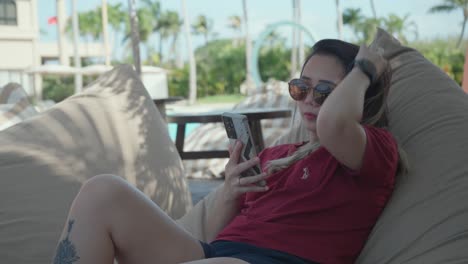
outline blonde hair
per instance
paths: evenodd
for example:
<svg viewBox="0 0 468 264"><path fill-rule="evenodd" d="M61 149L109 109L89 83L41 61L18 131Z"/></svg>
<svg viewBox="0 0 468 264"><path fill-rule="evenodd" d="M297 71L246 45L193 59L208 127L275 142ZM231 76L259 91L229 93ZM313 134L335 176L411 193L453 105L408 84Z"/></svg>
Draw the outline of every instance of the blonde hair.
<svg viewBox="0 0 468 264"><path fill-rule="evenodd" d="M289 156L282 158L274 160L268 161L266 168L269 174L279 171L288 167L294 163L304 158L314 151L320 147L320 143L318 142L308 142L302 146L297 150ZM297 111L297 107L296 107L293 114L292 119L294 121L296 117Z"/></svg>

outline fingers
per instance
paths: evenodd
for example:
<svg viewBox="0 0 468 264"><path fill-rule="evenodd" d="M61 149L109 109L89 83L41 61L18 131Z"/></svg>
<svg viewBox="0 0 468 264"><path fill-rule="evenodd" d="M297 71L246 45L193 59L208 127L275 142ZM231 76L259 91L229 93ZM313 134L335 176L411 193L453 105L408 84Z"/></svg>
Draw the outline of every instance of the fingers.
<svg viewBox="0 0 468 264"><path fill-rule="evenodd" d="M228 146L229 157L230 155L231 157L233 150L233 144L230 143Z"/></svg>
<svg viewBox="0 0 468 264"><path fill-rule="evenodd" d="M257 175L245 177L240 177L238 181L238 184L241 186L254 184L260 182L264 180L268 177L268 174L266 173L262 173Z"/></svg>
<svg viewBox="0 0 468 264"><path fill-rule="evenodd" d="M259 160L260 161L258 157L256 157L254 158L244 162L239 163L235 168L234 167L233 173L238 174L240 174L248 169L253 167L259 164Z"/></svg>
<svg viewBox="0 0 468 264"><path fill-rule="evenodd" d="M242 142L238 140L237 139L233 147L229 146L230 157L228 163L228 165L236 164L239 163L239 160L242 148Z"/></svg>
<svg viewBox="0 0 468 264"><path fill-rule="evenodd" d="M239 187L239 193L255 192L263 192L268 191L268 186L263 186L251 185L249 186L243 186Z"/></svg>

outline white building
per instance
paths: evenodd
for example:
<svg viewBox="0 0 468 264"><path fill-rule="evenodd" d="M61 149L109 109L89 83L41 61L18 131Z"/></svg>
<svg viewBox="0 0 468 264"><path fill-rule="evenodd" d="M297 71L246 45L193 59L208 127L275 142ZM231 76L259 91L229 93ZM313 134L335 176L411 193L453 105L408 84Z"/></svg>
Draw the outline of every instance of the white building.
<svg viewBox="0 0 468 264"><path fill-rule="evenodd" d="M37 14L37 0L0 0L0 85L4 85L9 82L19 82L30 94L33 83L32 78L23 72L24 70L40 64L40 57L37 45L39 32Z"/></svg>
<svg viewBox="0 0 468 264"><path fill-rule="evenodd" d="M67 65L74 54L73 46L66 38L65 29L65 25L60 23L60 17L65 18L65 0L49 1L50 6L57 3L58 7L57 15L59 19L57 26L61 28L63 45L62 51L66 55L60 59L59 45L59 41L51 43L44 43L39 41L38 10L37 5L39 0L0 0L0 87L10 82L16 82L21 84L28 94L39 98L42 91L42 79L40 75L30 73L32 69L38 69L41 64L47 60L54 60L61 61L63 65ZM160 68L148 67L143 69L142 80L153 98L164 98L168 96L167 80L166 71ZM101 43L79 43L79 57L105 57L105 46ZM108 53L112 54L111 46Z"/></svg>
<svg viewBox="0 0 468 264"><path fill-rule="evenodd" d="M0 0L0 87L9 82L16 82L21 84L30 95L34 94L34 87L41 92L41 79L39 75L34 76L24 72L40 65L44 60L58 60L59 56L59 52L58 43L41 43L39 40L39 30L37 0ZM80 43L79 50L80 57L103 57L105 53L102 43ZM73 46L65 40L64 52L68 58L73 58ZM55 1L50 1L50 4L55 4Z"/></svg>

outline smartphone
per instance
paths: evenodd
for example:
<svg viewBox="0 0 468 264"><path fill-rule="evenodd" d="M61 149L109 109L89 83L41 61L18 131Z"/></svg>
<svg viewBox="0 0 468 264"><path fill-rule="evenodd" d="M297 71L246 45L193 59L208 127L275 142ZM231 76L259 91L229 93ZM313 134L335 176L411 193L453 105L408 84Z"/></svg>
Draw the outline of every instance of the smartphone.
<svg viewBox="0 0 468 264"><path fill-rule="evenodd" d="M255 143L253 140L248 121L247 117L245 115L234 113L228 112L222 113L222 118L231 146L234 146L235 141L239 140L243 143L243 147L241 153L240 161L243 162L251 159L257 156L255 145ZM257 165L241 173L241 177L257 175L261 173L261 169L259 165ZM264 186L266 183L262 180L258 185Z"/></svg>

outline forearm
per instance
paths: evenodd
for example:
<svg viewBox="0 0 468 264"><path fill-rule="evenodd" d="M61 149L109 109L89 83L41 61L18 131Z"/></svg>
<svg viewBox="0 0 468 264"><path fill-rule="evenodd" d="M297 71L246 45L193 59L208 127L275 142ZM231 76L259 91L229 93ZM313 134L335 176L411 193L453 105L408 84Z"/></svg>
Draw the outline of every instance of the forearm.
<svg viewBox="0 0 468 264"><path fill-rule="evenodd" d="M223 188L217 188L214 199L214 205L210 214L207 218L207 238L208 242L214 240L217 235L232 219L239 211L239 204L234 201L229 201L225 199L223 192Z"/></svg>
<svg viewBox="0 0 468 264"><path fill-rule="evenodd" d="M365 93L370 83L369 78L360 70L358 68L354 68L340 83L325 101L320 110L317 120L317 132L320 139L322 142L322 137L332 136L333 137L342 132L349 126L355 125L360 123L362 118L364 106L364 99Z"/></svg>

